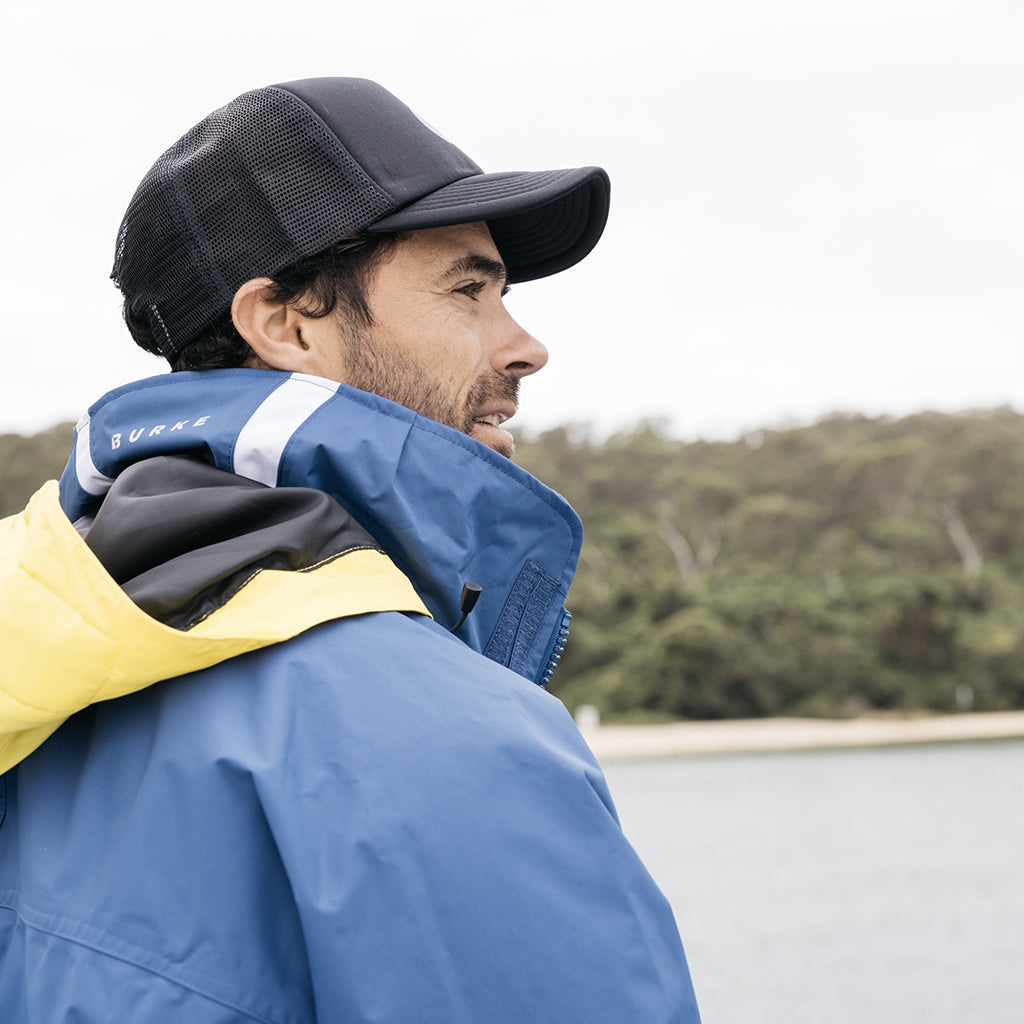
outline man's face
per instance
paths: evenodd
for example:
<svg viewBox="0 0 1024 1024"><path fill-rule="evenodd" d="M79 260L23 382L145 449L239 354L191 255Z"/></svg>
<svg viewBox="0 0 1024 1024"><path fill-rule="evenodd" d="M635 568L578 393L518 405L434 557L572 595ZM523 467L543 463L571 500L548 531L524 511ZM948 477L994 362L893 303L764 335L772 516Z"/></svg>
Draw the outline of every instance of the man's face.
<svg viewBox="0 0 1024 1024"><path fill-rule="evenodd" d="M500 425L517 411L519 379L542 368L547 360L546 348L517 325L503 305L507 273L484 222L414 231L376 271L366 291L374 326L356 330L341 312L329 320L337 334L336 343L322 348L312 372L375 393L467 434L509 458L515 449L512 435Z"/></svg>

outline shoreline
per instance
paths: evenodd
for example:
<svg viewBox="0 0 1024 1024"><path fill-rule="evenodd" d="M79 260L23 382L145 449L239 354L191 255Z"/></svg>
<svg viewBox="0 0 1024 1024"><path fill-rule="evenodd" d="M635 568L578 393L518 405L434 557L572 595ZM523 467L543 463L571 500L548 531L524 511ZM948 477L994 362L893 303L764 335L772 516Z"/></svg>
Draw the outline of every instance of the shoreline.
<svg viewBox="0 0 1024 1024"><path fill-rule="evenodd" d="M895 718L859 718L846 720L791 718L713 721L642 725L605 725L581 729L582 734L599 762L729 754L834 749L1023 738L1024 734L1024 711L1012 711Z"/></svg>

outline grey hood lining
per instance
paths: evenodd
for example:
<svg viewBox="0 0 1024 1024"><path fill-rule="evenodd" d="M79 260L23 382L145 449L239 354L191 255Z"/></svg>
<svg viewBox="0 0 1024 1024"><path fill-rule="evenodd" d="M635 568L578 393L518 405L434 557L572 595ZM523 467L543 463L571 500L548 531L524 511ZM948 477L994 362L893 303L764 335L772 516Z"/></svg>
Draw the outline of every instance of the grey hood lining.
<svg viewBox="0 0 1024 1024"><path fill-rule="evenodd" d="M103 566L137 606L152 617L176 629L189 630L236 594L261 569L305 571L352 550L381 548L339 503L320 490L300 487L272 488L216 468L203 461L183 455L154 457L129 466L116 479L92 522L82 528L86 542Z"/></svg>

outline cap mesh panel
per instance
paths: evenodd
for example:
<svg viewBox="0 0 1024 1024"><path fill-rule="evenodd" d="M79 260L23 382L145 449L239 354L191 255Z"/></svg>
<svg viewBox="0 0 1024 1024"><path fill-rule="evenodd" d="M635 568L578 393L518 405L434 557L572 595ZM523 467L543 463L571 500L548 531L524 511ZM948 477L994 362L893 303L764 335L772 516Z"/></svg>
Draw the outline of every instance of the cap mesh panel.
<svg viewBox="0 0 1024 1024"><path fill-rule="evenodd" d="M245 280L271 274L363 228L393 209L396 203L366 175L333 134L301 101L281 89L269 88L248 93L207 117L159 159L138 188L121 225L112 276L135 309L143 309L166 357L170 357L227 311L235 291Z"/></svg>

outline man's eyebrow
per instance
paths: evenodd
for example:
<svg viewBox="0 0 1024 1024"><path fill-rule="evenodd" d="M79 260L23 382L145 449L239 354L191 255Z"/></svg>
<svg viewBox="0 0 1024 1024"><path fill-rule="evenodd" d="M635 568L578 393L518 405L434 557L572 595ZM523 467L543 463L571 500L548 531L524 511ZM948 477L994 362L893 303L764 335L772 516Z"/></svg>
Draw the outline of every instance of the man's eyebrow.
<svg viewBox="0 0 1024 1024"><path fill-rule="evenodd" d="M444 282L450 281L467 274L475 274L488 278L504 289L507 283L508 272L504 262L484 254L471 252L464 255L449 266L442 274L440 280Z"/></svg>

